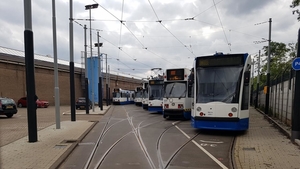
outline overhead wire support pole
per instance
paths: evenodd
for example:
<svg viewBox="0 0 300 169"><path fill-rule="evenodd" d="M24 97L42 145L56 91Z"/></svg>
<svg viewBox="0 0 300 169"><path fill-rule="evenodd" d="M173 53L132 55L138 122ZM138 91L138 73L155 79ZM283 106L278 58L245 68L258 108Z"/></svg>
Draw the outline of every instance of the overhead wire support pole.
<svg viewBox="0 0 300 169"><path fill-rule="evenodd" d="M86 36L86 32L87 28L85 24L84 26L84 54L85 60L84 58L85 64L85 102L86 100L85 106L86 114L89 114L90 105L89 92L89 87L88 72L87 54L87 47L86 38L87 40Z"/></svg>
<svg viewBox="0 0 300 169"><path fill-rule="evenodd" d="M101 111L102 109L103 111L102 96L102 81L101 76L102 78L101 69L101 57L100 48L102 45L102 43L99 43L99 30L97 33L97 44L94 45L97 47L98 47L98 80L99 78L98 85L98 105Z"/></svg>
<svg viewBox="0 0 300 169"><path fill-rule="evenodd" d="M54 79L55 83L54 84L55 102L55 106L56 124L56 129L60 129L60 104L59 93L58 76L58 71L57 54L57 45L56 28L56 21L55 4L55 0L52 0L52 11L53 15L52 19L53 27L53 44L54 62Z"/></svg>
<svg viewBox="0 0 300 169"><path fill-rule="evenodd" d="M272 18L269 18L269 32L268 47L268 53L267 68L267 77L266 92L265 107L264 113L268 115L269 115L269 100L270 84L270 56L271 48L270 50L271 46L271 30Z"/></svg>
<svg viewBox="0 0 300 169"><path fill-rule="evenodd" d="M107 54L105 54L106 56L106 106L110 105L109 104L109 96L108 93L109 95L108 86L108 74L107 69L108 71L107 66Z"/></svg>
<svg viewBox="0 0 300 169"><path fill-rule="evenodd" d="M259 107L258 106L258 100L259 90L260 76L260 51L259 49L258 62L258 69L257 80L256 95L255 104L255 108Z"/></svg>
<svg viewBox="0 0 300 169"><path fill-rule="evenodd" d="M37 142L38 138L37 129L37 121L35 97L36 97L35 85L34 60L34 41L32 28L31 1L32 0L24 0L24 22L25 26L24 35L25 60L26 76L26 80L27 102L27 110L28 132L29 143L35 142Z"/></svg>
<svg viewBox="0 0 300 169"><path fill-rule="evenodd" d="M71 117L71 121L76 121L75 102L75 85L74 68L74 52L73 35L73 0L70 0L70 16L69 21L70 19L69 28L69 33L70 55L70 63L69 67L70 71L70 93Z"/></svg>

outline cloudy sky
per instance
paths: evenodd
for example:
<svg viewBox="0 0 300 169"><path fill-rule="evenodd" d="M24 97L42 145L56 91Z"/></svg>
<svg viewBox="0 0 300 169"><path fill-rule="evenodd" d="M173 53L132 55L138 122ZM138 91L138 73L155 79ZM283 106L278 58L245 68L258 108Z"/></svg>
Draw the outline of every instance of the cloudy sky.
<svg viewBox="0 0 300 169"><path fill-rule="evenodd" d="M296 15L292 15L292 10L289 6L293 0L190 0L177 1L171 0L73 0L74 54L74 62L81 63L84 49L84 25L87 25L87 40L88 50L90 54L90 33L89 10L85 10L85 5L98 3L100 7L91 10L92 26L92 43L97 43L97 31L99 31L100 41L103 45L100 52L107 54L107 61L112 73L137 78L145 78L156 73L149 71L153 68L160 68L164 70L170 68L191 68L195 57L214 54L215 52L232 53L248 53L253 56L269 43L263 41L269 37L269 18L272 18L272 41L287 43L296 43L299 26ZM1 0L0 5L0 46L13 49L24 51L24 0ZM32 27L34 35L34 53L53 56L52 5L52 0L32 0ZM70 4L69 0L56 0L56 15L58 59L68 61L70 60L69 41L69 30ZM97 54L97 48L93 47L93 54Z"/></svg>

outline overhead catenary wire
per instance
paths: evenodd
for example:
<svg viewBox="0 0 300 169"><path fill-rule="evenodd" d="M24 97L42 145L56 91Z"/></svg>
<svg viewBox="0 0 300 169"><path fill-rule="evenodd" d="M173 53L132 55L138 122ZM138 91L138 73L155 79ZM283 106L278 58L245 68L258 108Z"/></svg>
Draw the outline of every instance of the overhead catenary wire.
<svg viewBox="0 0 300 169"><path fill-rule="evenodd" d="M222 28L223 30L224 35L229 48L230 53L231 51L231 46L230 48L231 44L229 42L224 29L220 16L216 5L215 0L213 0L214 6L218 17Z"/></svg>
<svg viewBox="0 0 300 169"><path fill-rule="evenodd" d="M158 14L155 10L154 6L152 5L151 0L147 0L154 14L157 19L156 21L150 20L146 21L142 20L133 21L135 20L128 21L130 20L123 20L124 12L125 1L123 0L122 3L122 8L121 17L120 19L117 17L107 9L101 5L98 5L107 12L117 20L107 20L93 19L93 21L117 21L120 23L119 40L119 44L117 45L111 42L106 38L105 38L107 42L108 42L115 47L119 49L118 52L118 57L120 60L120 53L123 52L126 45L122 45L123 31L124 31L123 26L128 30L128 31L136 40L141 46L141 49L145 49L146 50L150 53L170 63L171 59L166 59L162 57L157 54L152 50L149 50L159 47L152 47L146 46L134 32L130 29L130 25L129 25L125 23L132 22L149 22L153 23L155 22L159 22L164 29L169 32L170 35L179 42L179 44L185 48L195 57L197 57L196 56L193 50L192 46L195 47L200 45L198 44L185 44L180 40L183 38L180 38L173 33L164 22L171 21L189 21L193 20L207 24L222 28L226 41L230 51L231 51L231 47L226 34L225 29L222 22L216 5L222 2L224 0L221 0L217 2L214 1L214 5L213 5L200 13L196 15L193 16L195 17L180 19L163 19L165 20L160 19ZM209 23L194 19L199 16L213 7L215 7L221 26L214 25ZM128 53L125 54L135 61L137 61L137 59ZM230 28L230 31L234 31L239 33L243 33L234 30ZM167 48L164 46L158 48L161 48ZM176 64L172 63L171 64L175 66L175 65ZM129 46L131 50L133 48ZM169 47L173 47L175 46L171 46ZM150 67L150 66L146 64L146 65ZM247 35L251 36L250 34ZM180 45L175 45L178 46Z"/></svg>
<svg viewBox="0 0 300 169"><path fill-rule="evenodd" d="M157 19L157 22L161 24L161 26L165 28L178 42L182 44L185 48L186 49L195 56L193 57L197 57L196 56L192 51L188 49L186 45L177 38L169 29L162 24L162 20L160 20L151 2L149 1L151 0L148 0L149 3L152 9L152 10L154 13Z"/></svg>

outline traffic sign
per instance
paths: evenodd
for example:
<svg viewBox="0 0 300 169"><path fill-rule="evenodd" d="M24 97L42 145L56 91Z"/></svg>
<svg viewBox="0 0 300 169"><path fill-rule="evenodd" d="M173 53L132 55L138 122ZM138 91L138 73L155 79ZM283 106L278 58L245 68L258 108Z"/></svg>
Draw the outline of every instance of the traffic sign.
<svg viewBox="0 0 300 169"><path fill-rule="evenodd" d="M300 58L295 58L292 63L292 68L295 70L300 70Z"/></svg>

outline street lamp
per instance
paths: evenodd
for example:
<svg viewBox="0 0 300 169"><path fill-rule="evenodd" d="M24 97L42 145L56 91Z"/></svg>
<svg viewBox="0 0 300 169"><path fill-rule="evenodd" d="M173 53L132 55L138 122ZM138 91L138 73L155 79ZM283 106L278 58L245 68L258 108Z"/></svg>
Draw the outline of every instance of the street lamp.
<svg viewBox="0 0 300 169"><path fill-rule="evenodd" d="M93 113L94 111L94 88L93 73L93 67L92 56L93 58L92 51L92 36L91 21L91 9L98 8L98 5L100 4L90 4L92 5L87 5L85 6L85 10L89 10L90 30L90 45L91 61L91 69L92 85L92 90L91 88L92 94L92 103Z"/></svg>

